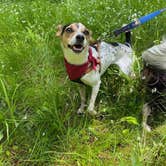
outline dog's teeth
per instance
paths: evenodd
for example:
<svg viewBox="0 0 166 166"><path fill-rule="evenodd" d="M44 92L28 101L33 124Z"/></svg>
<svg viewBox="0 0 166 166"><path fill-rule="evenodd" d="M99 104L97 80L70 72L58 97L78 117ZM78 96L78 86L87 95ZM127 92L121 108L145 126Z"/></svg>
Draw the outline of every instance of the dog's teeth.
<svg viewBox="0 0 166 166"><path fill-rule="evenodd" d="M76 51L82 51L83 47L77 48L79 47L73 46L73 50Z"/></svg>
<svg viewBox="0 0 166 166"><path fill-rule="evenodd" d="M75 46L72 47L76 50L82 50L82 47L79 48Z"/></svg>

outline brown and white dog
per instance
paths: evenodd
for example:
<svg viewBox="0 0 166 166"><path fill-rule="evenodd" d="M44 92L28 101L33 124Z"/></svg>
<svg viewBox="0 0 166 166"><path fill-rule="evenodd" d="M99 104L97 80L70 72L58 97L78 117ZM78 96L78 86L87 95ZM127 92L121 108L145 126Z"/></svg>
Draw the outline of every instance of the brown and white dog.
<svg viewBox="0 0 166 166"><path fill-rule="evenodd" d="M142 57L145 63L143 71L143 77L146 89L146 103L143 108L143 128L147 130L147 131L151 131L151 127L149 125L149 116L152 115L151 117L156 119L159 114L165 115L166 117L166 40L163 40L161 44L154 46L143 52Z"/></svg>
<svg viewBox="0 0 166 166"><path fill-rule="evenodd" d="M133 61L132 50L130 44L130 32L126 32L126 43L124 44L117 43L111 44L104 42L100 42L96 45L90 45L92 36L91 37L92 33L81 23L73 23L66 26L59 25L57 31L56 36L60 37L61 41L61 45L64 55L65 66L69 77L71 81L78 82L92 87L92 92L88 108L88 112L92 115L96 115L96 111L94 110L94 106L97 95L98 94L101 82L101 76L112 63L118 65L122 72L126 74L126 75L130 75L132 68ZM81 105L77 112L78 114L83 113L86 105L85 102L86 101L85 86L81 86L80 90L81 100Z"/></svg>

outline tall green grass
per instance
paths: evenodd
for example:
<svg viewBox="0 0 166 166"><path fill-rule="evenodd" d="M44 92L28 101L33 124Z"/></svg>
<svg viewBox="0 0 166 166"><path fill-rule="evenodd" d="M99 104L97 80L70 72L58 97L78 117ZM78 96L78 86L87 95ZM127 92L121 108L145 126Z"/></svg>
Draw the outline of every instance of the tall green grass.
<svg viewBox="0 0 166 166"><path fill-rule="evenodd" d="M104 119L97 118L93 119L88 116L78 117L76 113L80 100L75 84L71 83L67 78L63 64L63 57L59 42L55 35L57 25L73 22L82 22L92 31L95 39L99 38L109 42L113 40L123 42L123 35L115 39L108 38L111 31L136 18L166 6L166 2L162 0L147 1L141 0L120 0L106 1L92 0L78 1L66 0L62 1L58 0L4 0L0 2L0 143L0 165L97 165L165 165L165 127L161 127L151 134L146 136L147 142L141 138L141 111L143 103L144 91L140 82L140 73L142 66L140 55L142 51L160 40L166 29L166 15L162 14L153 20L133 31L133 48L135 52L136 63L134 67L136 76L134 80L119 74L119 70L115 67L110 68L104 76L100 92L97 101L96 109L104 115Z"/></svg>

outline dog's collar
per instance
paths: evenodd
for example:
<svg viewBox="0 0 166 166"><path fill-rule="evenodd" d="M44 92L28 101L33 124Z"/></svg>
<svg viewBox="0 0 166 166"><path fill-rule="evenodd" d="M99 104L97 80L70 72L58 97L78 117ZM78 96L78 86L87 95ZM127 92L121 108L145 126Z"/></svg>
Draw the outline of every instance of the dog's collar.
<svg viewBox="0 0 166 166"><path fill-rule="evenodd" d="M99 59L95 58L92 54L92 49L90 46L89 49L88 61L81 65L76 65L68 63L66 59L64 57L64 59L66 70L70 80L73 81L79 80L81 77L87 73L88 73L92 70L96 70L97 65L101 63L100 62Z"/></svg>

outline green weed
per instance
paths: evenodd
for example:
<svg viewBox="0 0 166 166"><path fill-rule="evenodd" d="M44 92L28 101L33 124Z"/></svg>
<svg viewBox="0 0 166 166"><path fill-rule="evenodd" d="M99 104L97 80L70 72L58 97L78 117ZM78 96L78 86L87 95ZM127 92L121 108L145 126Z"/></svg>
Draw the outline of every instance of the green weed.
<svg viewBox="0 0 166 166"><path fill-rule="evenodd" d="M78 117L76 113L80 100L75 84L68 81L64 68L62 52L60 48L59 40L55 37L56 27L59 24L64 24L72 22L83 22L92 32L95 39L99 38L109 42L113 40L123 42L123 35L115 39L108 37L112 30L118 28L136 18L166 6L166 2L161 0L148 1L140 0L115 0L111 1L89 0L80 1L66 0L2 0L0 3L0 143L0 165L79 165L91 166L110 165L118 165L122 166L131 165L135 166L142 165L165 165L165 139L165 124L148 134L142 141L141 116L141 111L144 100L144 91L141 85L140 78L140 72L142 68L141 55L142 51L159 41L165 32L166 26L166 17L165 13L133 31L133 46L136 62L134 66L135 74L135 79L127 78L119 73L119 70L114 66L109 69L104 76L99 96L98 95L96 109L104 115L103 119L98 118L94 119L86 115L82 117Z"/></svg>

